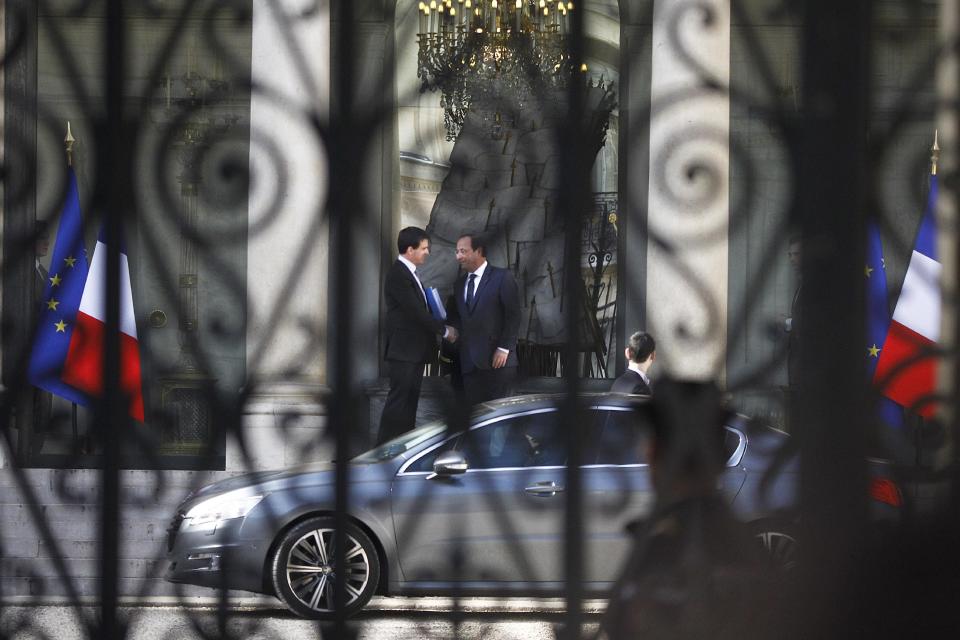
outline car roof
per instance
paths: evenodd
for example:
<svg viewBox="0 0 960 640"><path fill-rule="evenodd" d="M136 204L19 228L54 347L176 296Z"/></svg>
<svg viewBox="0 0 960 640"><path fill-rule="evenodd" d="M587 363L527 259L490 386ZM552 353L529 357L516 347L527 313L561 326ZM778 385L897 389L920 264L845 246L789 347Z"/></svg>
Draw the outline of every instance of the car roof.
<svg viewBox="0 0 960 640"><path fill-rule="evenodd" d="M504 398L486 402L476 406L472 415L473 419L495 415L514 413L519 411L562 406L569 396L563 393L538 393ZM576 394L577 400L585 406L591 406L601 403L605 406L629 408L633 408L647 404L650 400L649 396L623 394L617 393L595 393L586 392Z"/></svg>

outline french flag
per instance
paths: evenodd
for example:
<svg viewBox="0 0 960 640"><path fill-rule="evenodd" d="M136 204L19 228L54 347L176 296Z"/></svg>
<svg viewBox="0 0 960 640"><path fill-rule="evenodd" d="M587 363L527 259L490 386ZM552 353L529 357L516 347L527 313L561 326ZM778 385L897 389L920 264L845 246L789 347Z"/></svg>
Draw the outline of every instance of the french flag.
<svg viewBox="0 0 960 640"><path fill-rule="evenodd" d="M937 260L936 246L935 207L938 189L937 176L932 175L927 207L922 220L903 285L876 368L874 380L887 397L927 418L932 417L936 408L932 400L936 384L936 348L940 335L941 306L940 279L942 267Z"/></svg>
<svg viewBox="0 0 960 640"><path fill-rule="evenodd" d="M107 308L106 287L108 250L104 231L102 227L93 255L83 292L62 376L64 382L93 396L102 396L104 388L103 359L106 334L106 320ZM142 422L144 418L140 357L127 253L125 245L121 238L120 257L120 327L120 386L128 401L128 412L131 417Z"/></svg>

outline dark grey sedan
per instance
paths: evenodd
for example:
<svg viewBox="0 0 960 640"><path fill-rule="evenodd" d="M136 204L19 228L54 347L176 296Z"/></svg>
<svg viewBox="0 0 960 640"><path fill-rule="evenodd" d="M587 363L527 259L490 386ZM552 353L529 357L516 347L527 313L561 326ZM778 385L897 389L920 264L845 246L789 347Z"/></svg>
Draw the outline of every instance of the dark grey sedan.
<svg viewBox="0 0 960 640"><path fill-rule="evenodd" d="M441 422L421 427L352 460L350 473L345 586L350 614L363 607L374 593L437 595L453 592L484 595L559 593L563 589L566 450L560 429L559 395L511 398L478 407L467 433L451 434ZM212 484L193 493L180 505L168 532L169 581L276 595L291 611L306 617L326 617L333 610L334 558L334 465L316 464L280 471L251 474ZM655 500L642 440L646 436L634 410L644 399L624 396L585 396L588 436L582 466L585 590L599 593L611 588L632 544L624 526L649 514ZM721 486L738 518L750 524L778 563L789 568L796 552L793 507L797 484L796 464L782 468L760 492L761 474L787 435L768 428L747 438L745 417L735 415L726 427L727 467Z"/></svg>

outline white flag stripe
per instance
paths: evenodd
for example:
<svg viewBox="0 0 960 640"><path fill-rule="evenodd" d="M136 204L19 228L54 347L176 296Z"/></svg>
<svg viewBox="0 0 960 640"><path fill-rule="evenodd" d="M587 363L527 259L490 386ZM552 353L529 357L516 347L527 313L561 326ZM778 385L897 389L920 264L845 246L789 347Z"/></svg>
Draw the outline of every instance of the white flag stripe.
<svg viewBox="0 0 960 640"><path fill-rule="evenodd" d="M79 309L80 311L105 323L106 319L106 301L107 247L98 240L91 262ZM120 253L120 331L136 339L137 335L132 296L132 290L129 277L129 268L127 255Z"/></svg>
<svg viewBox="0 0 960 640"><path fill-rule="evenodd" d="M942 267L940 263L919 252L914 251L911 258L900 295L893 316L894 320L934 342L939 341L941 314L941 302L939 286Z"/></svg>

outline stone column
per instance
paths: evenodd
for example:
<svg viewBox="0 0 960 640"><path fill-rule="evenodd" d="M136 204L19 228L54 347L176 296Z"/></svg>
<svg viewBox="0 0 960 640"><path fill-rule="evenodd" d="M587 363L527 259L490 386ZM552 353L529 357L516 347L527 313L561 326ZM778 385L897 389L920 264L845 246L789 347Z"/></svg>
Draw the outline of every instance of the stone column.
<svg viewBox="0 0 960 640"><path fill-rule="evenodd" d="M620 74L618 140L618 188L620 203L618 219L618 260L616 352L610 355L615 359L615 371L622 371L626 366L622 347L630 335L639 328L647 326L646 304L647 244L647 204L649 193L649 128L652 22L652 0L634 1L621 1L620 12Z"/></svg>
<svg viewBox="0 0 960 640"><path fill-rule="evenodd" d="M941 404L941 416L947 425L953 425L945 432L950 436L940 451L936 463L941 468L957 457L956 442L960 435L960 414L958 402L957 386L960 381L960 361L955 352L960 336L957 301L960 294L960 282L958 278L958 264L957 193L955 180L948 180L946 176L955 176L958 169L957 146L960 142L957 101L960 96L960 60L955 46L960 38L960 7L954 2L941 2L940 7L940 56L937 71L938 112L937 123L941 150L937 172L940 178L936 216L937 238L937 251L942 267L942 293L944 302L942 306L941 347L949 356L941 359L938 371L938 394L953 401Z"/></svg>
<svg viewBox="0 0 960 640"><path fill-rule="evenodd" d="M360 3L346 11L343 4L334 4L335 9L344 8L343 16L335 11L332 24L334 41L332 65L336 73L349 68L348 97L341 93L332 96L333 118L344 141L331 154L337 158L335 169L343 175L336 185L343 193L336 213L350 212L337 232L350 239L344 246L339 238L332 240L331 255L343 256L330 266L328 282L331 299L338 294L342 281L337 272L349 274L349 308L332 308L327 323L328 346L327 373L330 386L338 386L338 406L351 428L351 448L362 450L370 444L371 424L368 411L355 410L369 403L369 395L376 392L382 357L382 333L380 329L383 279L396 254L396 235L399 210L395 203L399 192L399 155L396 118L395 47L393 6L389 3ZM341 50L338 38L348 33L352 36L351 61L337 60ZM336 347L346 344L348 349L340 354L348 361L339 366L335 359ZM349 113L335 113L338 108L349 109ZM349 97L349 105L340 102ZM345 402L343 393L350 394Z"/></svg>
<svg viewBox="0 0 960 640"><path fill-rule="evenodd" d="M680 377L703 380L723 378L727 328L729 180L729 98L730 18L728 2L712 0L695 5L661 1L654 4L653 25L649 164L646 327L656 337L661 371ZM706 16L703 7L710 7Z"/></svg>
<svg viewBox="0 0 960 640"><path fill-rule="evenodd" d="M327 152L310 119L316 114L326 120L329 102L330 44L330 18L326 4L321 3L316 12L303 14L303 2L287 0L276 3L253 3L251 127L250 164L252 179L249 205L247 345L247 374L255 392L245 407L245 432L249 440L254 467L278 467L298 461L302 443L316 444L324 413L319 401L326 373L327 262L328 246L324 207L327 194ZM228 468L242 464L231 441L228 445ZM323 457L321 451L311 454L308 448L304 456Z"/></svg>

